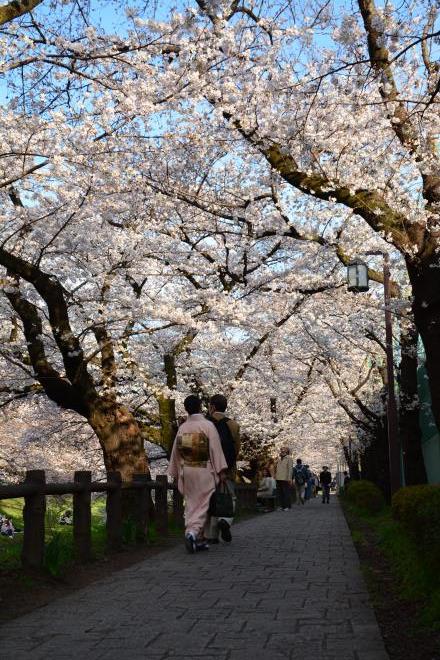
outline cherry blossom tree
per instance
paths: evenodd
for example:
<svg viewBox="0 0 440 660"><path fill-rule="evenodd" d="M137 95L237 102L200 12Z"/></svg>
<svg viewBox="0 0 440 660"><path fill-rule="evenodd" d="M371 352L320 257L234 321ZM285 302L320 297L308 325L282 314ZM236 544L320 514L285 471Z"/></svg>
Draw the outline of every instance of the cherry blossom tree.
<svg viewBox="0 0 440 660"><path fill-rule="evenodd" d="M335 415L329 394L335 380L366 406L380 385L371 376L361 388L367 356L382 349L366 335L381 322L381 309L374 295L360 300L345 292L342 265L355 253L391 243L397 279L413 284L415 319L426 346L428 363L435 359L435 281L436 165L435 142L424 134L437 128L436 67L428 59L436 15L432 11L417 44L417 6L408 11L408 27L397 23L397 14L370 7L335 18L327 7L313 7L313 18L269 2L256 9L252 4L191 2L179 13L157 16L140 2L124 14L124 3L116 4L123 27L114 33L79 3L65 3L50 15L45 3L8 24L2 34L3 66L10 93L0 115L2 141L0 194L2 199L0 260L2 284L2 397L7 407L22 397L44 392L54 403L83 417L99 438L107 470L120 469L125 479L147 469L143 440L149 438L170 450L176 426L176 408L189 388L206 396L219 389L227 393L246 433L290 443L298 452L309 451L309 463L339 451L342 427L349 433L352 402ZM397 50L378 53L378 40L392 41ZM270 413L270 398L277 400L277 422ZM380 283L380 263L369 274ZM416 67L419 48L423 63ZM422 299L423 282L430 284Z"/></svg>
<svg viewBox="0 0 440 660"><path fill-rule="evenodd" d="M283 186L283 195L298 200L309 217L317 207L330 225L338 219L347 228L346 239L361 230L355 245L364 250L367 236L380 236L401 254L412 287L414 319L425 346L434 414L440 426L440 405L438 313L439 290L438 245L439 202L438 109L439 69L436 61L437 13L434 4L416 3L397 9L388 4L383 8L362 0L354 11L340 6L339 17L327 4L293 10L290 4L262 3L257 10L253 4L199 1L197 7L173 18L182 31L180 41L175 43L174 71L186 76L191 107L189 132L197 121L209 125L211 137L232 148L248 149L248 157L266 165Z"/></svg>

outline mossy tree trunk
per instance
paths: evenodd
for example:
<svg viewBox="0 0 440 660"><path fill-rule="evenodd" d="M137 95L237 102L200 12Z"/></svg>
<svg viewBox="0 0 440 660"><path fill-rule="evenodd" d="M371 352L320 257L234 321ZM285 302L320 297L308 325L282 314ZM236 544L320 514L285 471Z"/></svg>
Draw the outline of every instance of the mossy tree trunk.
<svg viewBox="0 0 440 660"><path fill-rule="evenodd" d="M421 263L416 261L408 263L408 270L413 290L413 309L416 326L422 340L426 357L426 367L430 388L432 412L438 429L440 430L440 266L438 253L434 252Z"/></svg>
<svg viewBox="0 0 440 660"><path fill-rule="evenodd" d="M148 465L141 430L131 412L124 406L117 403L111 398L106 399L102 398L96 401L91 408L90 415L88 421L98 437L103 453L105 467L108 472L119 471L123 481L132 481L133 474L148 473Z"/></svg>
<svg viewBox="0 0 440 660"><path fill-rule="evenodd" d="M390 498L389 462L388 449L388 445L386 417L383 417L377 424L370 443L365 448L361 456L361 462L362 478L370 480L380 487L388 502Z"/></svg>
<svg viewBox="0 0 440 660"><path fill-rule="evenodd" d="M400 389L399 434L402 448L406 485L422 484L427 482L427 477L422 448L422 437L419 419L420 405L418 396L417 373L417 352L418 332L412 320L407 316L403 316L400 324L401 332L400 336L401 358L398 377Z"/></svg>

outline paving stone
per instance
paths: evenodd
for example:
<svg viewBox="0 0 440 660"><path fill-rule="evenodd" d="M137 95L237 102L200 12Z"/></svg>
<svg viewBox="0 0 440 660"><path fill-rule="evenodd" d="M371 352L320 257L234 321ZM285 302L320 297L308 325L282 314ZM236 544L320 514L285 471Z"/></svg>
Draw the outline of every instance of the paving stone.
<svg viewBox="0 0 440 660"><path fill-rule="evenodd" d="M247 650L234 650L227 656L229 660L285 660L291 658L290 649L286 649L285 651L276 651L271 648L269 652L267 649L249 649Z"/></svg>
<svg viewBox="0 0 440 660"><path fill-rule="evenodd" d="M205 660L293 660L311 656L326 660L389 660L386 652L359 567L359 562L344 518L337 502L333 497L330 507L321 507L318 499L303 507L294 507L289 513L275 512L248 519L233 528L233 542L212 547L209 552L193 556L186 554L182 544L4 625L1 629L3 660L76 660L79 656L91 660L187 660L198 658Z"/></svg>

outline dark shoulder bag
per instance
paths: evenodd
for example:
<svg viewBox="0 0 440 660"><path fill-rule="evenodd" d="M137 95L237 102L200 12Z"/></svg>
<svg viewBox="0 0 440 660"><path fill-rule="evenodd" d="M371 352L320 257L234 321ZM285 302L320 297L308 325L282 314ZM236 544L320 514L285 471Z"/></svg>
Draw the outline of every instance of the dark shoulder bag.
<svg viewBox="0 0 440 660"><path fill-rule="evenodd" d="M226 483L220 481L210 498L208 513L211 516L222 518L232 518L234 515L234 510L233 499L229 489Z"/></svg>

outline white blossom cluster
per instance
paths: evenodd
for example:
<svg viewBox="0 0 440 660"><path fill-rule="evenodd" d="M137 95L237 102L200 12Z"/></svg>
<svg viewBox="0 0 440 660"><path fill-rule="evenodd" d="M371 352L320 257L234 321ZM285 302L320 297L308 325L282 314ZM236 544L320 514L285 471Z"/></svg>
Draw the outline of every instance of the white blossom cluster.
<svg viewBox="0 0 440 660"><path fill-rule="evenodd" d="M288 444L311 465L335 464L344 443L368 440L369 421L356 402L357 397L373 414L382 415L383 309L380 285L361 297L346 292L344 264L352 257L381 249L391 252L394 281L408 287L405 262L421 255L418 235L438 231L440 205L428 204L422 194L426 177L440 175L438 149L440 118L433 82L438 44L430 40L423 50L413 35L424 35L424 2L414 2L404 8L378 8L372 24L379 48L389 48L392 71L373 72L368 56L365 28L359 8L341 4L339 13L305 4L293 13L276 0L242 3L247 11L234 11L238 3L219 0L204 3L186 2L177 12L168 4L111 2L117 25L108 27L99 2L91 2L87 19L77 11L83 3L41 4L31 16L11 23L0 37L0 68L7 83L0 108L0 215L1 249L48 274L63 288L71 326L67 358L84 360L98 393L122 402L152 432L144 432L151 440L159 427L158 400L175 398L179 415L183 398L191 390L206 396L221 391L230 397L230 409L248 435ZM16 278L4 259L0 264L0 403L7 426L0 455L7 458L23 445L35 447L50 464L61 442L66 465L71 463L76 440L95 453L96 439L72 430L72 412L49 416L40 402L41 390L28 354L23 325L10 303L15 292L34 306L43 324L37 339L51 365L66 379L66 368L48 308L29 276ZM410 148L395 136L401 103L411 118ZM64 421L63 438L43 426L56 418ZM166 356L173 356L174 374L166 373ZM111 346L113 367L106 367L104 354ZM19 431L10 431L18 414L22 419ZM47 436L47 450L32 437ZM373 257L372 264L380 274L381 258ZM362 197L363 215L352 198ZM97 338L103 328L107 339L101 344ZM276 415L269 405L276 399Z"/></svg>

